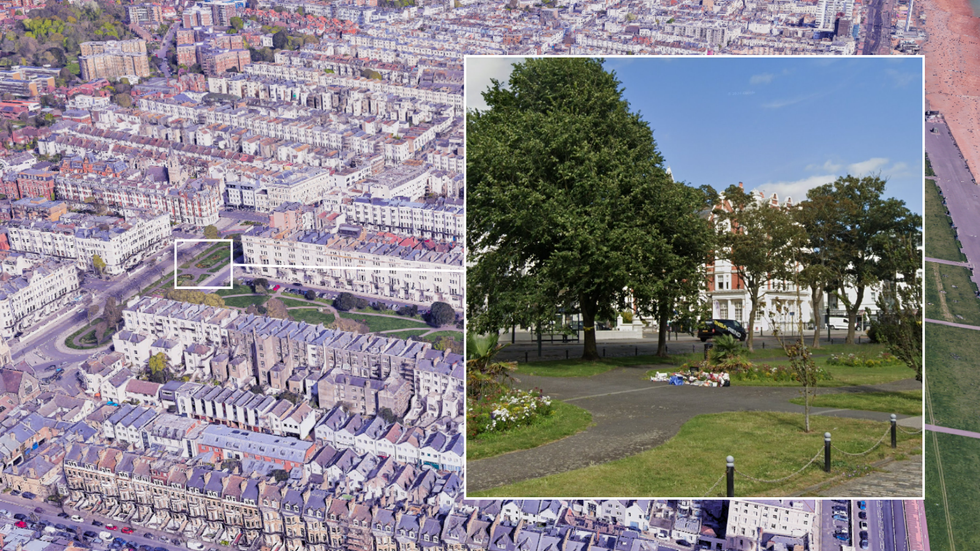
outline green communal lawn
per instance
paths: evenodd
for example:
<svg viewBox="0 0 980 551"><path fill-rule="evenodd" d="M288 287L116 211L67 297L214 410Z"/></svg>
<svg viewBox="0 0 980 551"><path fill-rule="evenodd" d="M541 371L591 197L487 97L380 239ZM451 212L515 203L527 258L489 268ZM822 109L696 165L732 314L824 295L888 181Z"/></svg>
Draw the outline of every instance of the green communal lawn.
<svg viewBox="0 0 980 551"><path fill-rule="evenodd" d="M925 242L925 256L933 258L956 261L967 261L966 257L960 250L959 244L956 239L954 231L951 226L952 221L948 215L946 207L942 203L942 198L939 193L939 189L933 179L925 179L925 213L924 220Z"/></svg>
<svg viewBox="0 0 980 551"><path fill-rule="evenodd" d="M310 324L320 324L327 325L331 323L335 320L335 316L331 313L322 313L313 308L294 308L288 310L289 316L296 321L304 321Z"/></svg>
<svg viewBox="0 0 980 551"><path fill-rule="evenodd" d="M796 472L818 454L822 453L824 432L832 432L835 447L851 453L863 452L878 442L888 429L889 423L847 418L810 416L811 432L803 433L803 416L799 414L768 412L731 412L696 416L682 426L678 434L662 445L626 458L567 472L499 487L487 491L467 493L471 497L523 496L528 497L602 496L638 497L643 496L690 496L725 497L724 482L710 489L725 474L724 459L729 454L736 456L736 469L754 478L776 480ZM866 455L848 456L838 453L832 456L831 473L824 472L819 461L788 481L774 484L754 481L736 475L735 496L783 496L792 495L841 475L869 472L875 463L889 457L905 458L921 453L921 435L909 435L899 432L897 449L879 445Z"/></svg>
<svg viewBox="0 0 980 551"><path fill-rule="evenodd" d="M265 304L270 297L267 295L251 295L247 296L236 296L228 297L224 299L226 306L240 308L244 309L251 305L261 306Z"/></svg>
<svg viewBox="0 0 980 551"><path fill-rule="evenodd" d="M533 448L572 435L589 427L592 422L592 415L587 410L553 399L554 412L550 416L538 418L532 425L517 428L509 431L496 433L484 433L476 437L468 438L466 444L466 452L467 460L474 460L486 458L514 451Z"/></svg>
<svg viewBox="0 0 980 551"><path fill-rule="evenodd" d="M393 318L362 313L339 312L339 317L360 321L366 324L371 332L377 332L395 329L421 328L428 327L425 323L409 319L405 319Z"/></svg>
<svg viewBox="0 0 980 551"><path fill-rule="evenodd" d="M941 320L972 325L980 325L980 300L976 295L976 285L970 280L970 270L964 267L926 262L925 271L926 301L926 318Z"/></svg>
<svg viewBox="0 0 980 551"><path fill-rule="evenodd" d="M921 416L923 395L921 390L915 391L877 392L844 393L824 394L816 396L810 404L814 407L821 407L886 412L914 416ZM803 405L803 398L794 398L789 401L795 404Z"/></svg>

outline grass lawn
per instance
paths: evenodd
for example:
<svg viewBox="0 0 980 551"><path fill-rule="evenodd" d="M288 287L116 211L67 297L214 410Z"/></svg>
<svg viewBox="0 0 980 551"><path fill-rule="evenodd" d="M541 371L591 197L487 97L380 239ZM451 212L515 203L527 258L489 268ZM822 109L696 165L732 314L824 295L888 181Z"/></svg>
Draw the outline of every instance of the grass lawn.
<svg viewBox="0 0 980 551"><path fill-rule="evenodd" d="M922 391L906 391L904 392L877 392L855 393L843 393L825 394L816 396L811 405L815 407L824 407L873 411L877 411L900 414L918 416L922 414ZM803 398L794 398L789 401L795 404L803 405Z"/></svg>
<svg viewBox="0 0 980 551"><path fill-rule="evenodd" d="M331 313L322 313L312 308L306 308L304 309L295 309L289 310L289 316L296 321L304 321L310 324L322 324L326 325L333 322L335 320L335 316Z"/></svg>
<svg viewBox="0 0 980 551"><path fill-rule="evenodd" d="M403 316L399 315L396 311L388 309L376 310L370 307L366 308L360 309L354 309L353 312L371 314L382 314L394 316L398 316L407 319L413 319L417 320L424 321L424 320L421 314L417 314L413 316Z"/></svg>
<svg viewBox="0 0 980 551"><path fill-rule="evenodd" d="M587 410L554 399L555 410L552 415L539 419L532 425L501 433L485 433L473 438L468 438L466 444L467 460L476 460L494 456L509 452L533 448L571 435L586 429L592 422L592 415Z"/></svg>
<svg viewBox="0 0 980 551"><path fill-rule="evenodd" d="M826 363L829 358L815 358L817 364L824 367L831 375L833 379L818 381L818 387L834 387L868 385L872 385L913 378L915 375L913 370L902 364L869 368L861 366L831 366ZM746 380L736 381L732 380L732 385L739 386L771 386L794 387L801 385L794 381L784 381L780 382L757 380ZM788 365L788 360L767 362L771 366Z"/></svg>
<svg viewBox="0 0 980 551"><path fill-rule="evenodd" d="M361 313L339 312L340 317L350 319L355 319L364 323L368 326L371 332L378 332L387 330L409 328L419 328L428 327L425 323L407 319L399 319Z"/></svg>
<svg viewBox="0 0 980 551"><path fill-rule="evenodd" d="M232 289L226 289L215 291L215 293L222 297L232 295L249 294L253 294L253 291L251 287L235 283Z"/></svg>
<svg viewBox="0 0 980 551"><path fill-rule="evenodd" d="M270 297L267 295L251 295L249 296L238 296L225 298L225 304L230 307L245 308L253 304L257 306L263 305Z"/></svg>
<svg viewBox="0 0 980 551"><path fill-rule="evenodd" d="M458 331L440 331L425 336L424 340L432 342L438 342L441 338L445 337L449 337L454 340L462 342L463 340L463 336L462 332Z"/></svg>
<svg viewBox="0 0 980 551"><path fill-rule="evenodd" d="M588 361L579 359L523 362L518 363L517 373L527 375L562 377L588 377L620 367L647 366L656 367L645 374L647 378L657 371L674 371L683 363L696 362L703 360L703 351L691 354L672 355L665 358L652 355L627 356ZM824 345L813 352L819 361L820 357L829 357L830 353L845 354L852 353L864 355L875 355L884 350L884 346L871 344L851 345L842 344ZM782 349L775 348L757 349L746 356L752 361L775 364L788 361ZM907 376L886 379L890 381L909 377Z"/></svg>
<svg viewBox="0 0 980 551"><path fill-rule="evenodd" d="M321 307L314 302L301 299L287 298L280 298L284 305L288 307Z"/></svg>
<svg viewBox="0 0 980 551"><path fill-rule="evenodd" d="M163 285L168 289L172 287L173 282L174 278L174 274L171 270L171 272L163 276L142 290L140 291L140 295L147 295L157 288Z"/></svg>
<svg viewBox="0 0 980 551"><path fill-rule="evenodd" d="M195 266L202 269L218 266L226 265L231 253L229 246L225 246L220 250L216 251L201 261L197 262Z"/></svg>
<svg viewBox="0 0 980 551"><path fill-rule="evenodd" d="M818 453L822 454L824 432L831 432L836 446L851 453L863 452L884 435L890 424L857 419L811 416L811 433L802 432L803 416L798 414L767 412L731 412L697 416L685 423L677 435L663 445L624 459L469 494L470 497L519 496L529 497L596 496L703 496L725 472L725 456L735 456L736 469L756 478L777 479L797 471ZM831 474L822 471L822 458L799 475L779 484L757 483L736 475L735 496L786 496L844 473L867 472L870 464L896 454L913 455L921 452L921 435L909 435L899 432L898 447L895 451L885 444L864 456L854 457L837 453L833 456ZM725 489L723 480L706 497L724 497Z"/></svg>
<svg viewBox="0 0 980 551"><path fill-rule="evenodd" d="M208 274L207 273L203 274L200 274L197 278L195 283L198 284L202 283L205 279L207 279L212 274Z"/></svg>
<svg viewBox="0 0 980 551"><path fill-rule="evenodd" d="M976 325L980 325L980 300L976 296L976 286L970 279L970 273L969 268L926 262L925 270L926 286L926 318Z"/></svg>
<svg viewBox="0 0 980 551"><path fill-rule="evenodd" d="M925 360L928 398L936 425L971 431L980 432L980 418L977 414L977 403L980 403L980 372L977 368L976 358L980 357L980 335L977 331L925 323Z"/></svg>
<svg viewBox="0 0 980 551"><path fill-rule="evenodd" d="M946 207L942 205L942 200L938 188L933 179L925 179L925 214L924 218L925 232L925 249L927 257L957 261L967 261L965 255L960 251Z"/></svg>
<svg viewBox="0 0 980 551"><path fill-rule="evenodd" d="M94 343L95 339L95 326L102 321L102 318L97 318L66 338L65 345L70 348L78 350L82 350L96 347ZM74 344L74 340L80 335L85 335L80 340L88 339L92 342L92 346L78 346ZM110 337L115 332L110 330L106 332Z"/></svg>
<svg viewBox="0 0 980 551"><path fill-rule="evenodd" d="M980 548L980 533L975 529L980 523L980 502L975 498L976 475L980 470L980 440L941 433L928 432L926 440L925 507L929 525L929 543L932 551L953 551L951 542L955 542L955 549L968 550Z"/></svg>
<svg viewBox="0 0 980 551"><path fill-rule="evenodd" d="M391 332L385 333L385 335L398 338L405 339L414 336L420 336L428 331L425 329L410 329L408 330L399 330Z"/></svg>

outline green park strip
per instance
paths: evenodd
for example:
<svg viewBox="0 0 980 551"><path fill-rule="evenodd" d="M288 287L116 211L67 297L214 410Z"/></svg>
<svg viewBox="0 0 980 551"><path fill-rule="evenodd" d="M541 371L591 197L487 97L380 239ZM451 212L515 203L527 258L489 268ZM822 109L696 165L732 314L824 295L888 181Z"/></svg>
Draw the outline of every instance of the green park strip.
<svg viewBox="0 0 980 551"><path fill-rule="evenodd" d="M323 313L311 308L302 308L300 309L293 309L289 310L289 316L294 320L299 321L303 321L310 324L320 324L327 325L334 322L335 316L331 313Z"/></svg>
<svg viewBox="0 0 980 551"><path fill-rule="evenodd" d="M361 313L339 312L340 318L353 319L365 323L371 332L377 332L389 330L400 329L419 328L428 327L425 323L407 319L400 319Z"/></svg>
<svg viewBox="0 0 980 551"><path fill-rule="evenodd" d="M267 295L249 295L247 296L234 296L224 299L226 306L241 308L246 308L251 305L261 306L265 304L270 297Z"/></svg>
<svg viewBox="0 0 980 551"><path fill-rule="evenodd" d="M976 295L976 285L970 280L970 270L965 267L926 262L924 275L926 286L926 318L973 325L980 325L980 300Z"/></svg>
<svg viewBox="0 0 980 551"><path fill-rule="evenodd" d="M832 379L818 381L817 387L841 387L867 385L874 385L909 379L915 377L915 372L904 364L891 365L874 367L854 366L828 365L828 357L816 357L815 361L817 365L827 370L831 374ZM731 385L742 386L801 387L800 383L793 381L777 381L761 380L733 380ZM771 366L789 366L788 360L765 362Z"/></svg>
<svg viewBox="0 0 980 551"><path fill-rule="evenodd" d="M851 453L863 452L879 441L888 429L889 423L847 418L811 416L811 433L803 433L803 415L771 412L732 412L696 416L682 426L678 434L663 445L623 459L549 476L498 487L484 492L469 492L470 497L522 496L527 497L604 496L638 497L643 496L688 496L725 497L724 481L711 488L725 474L725 456L734 455L737 470L758 479L779 479L799 470L819 453L820 459L797 476L776 484L755 482L736 475L735 486L736 496L784 496L796 494L841 475L869 472L874 463L890 457L921 454L921 436L899 433L897 450L890 448L886 441L864 456L848 456L838 453L832 456L831 473L822 471L823 434L830 431L837 447Z"/></svg>
<svg viewBox="0 0 980 551"><path fill-rule="evenodd" d="M924 222L925 228L925 252L927 257L956 261L967 261L965 255L961 252L953 230L951 226L951 221L934 180L925 179L925 195L926 193Z"/></svg>
<svg viewBox="0 0 980 551"><path fill-rule="evenodd" d="M458 331L439 331L424 336L422 339L431 342L437 342L444 337L448 337L454 340L462 342L463 340L463 336L462 332Z"/></svg>
<svg viewBox="0 0 980 551"><path fill-rule="evenodd" d="M810 404L814 407L821 407L883 412L914 416L922 416L922 391L918 391L878 392L846 393L824 394L816 396ZM794 398L789 402L803 406L803 398Z"/></svg>
<svg viewBox="0 0 980 551"><path fill-rule="evenodd" d="M927 323L925 327L925 364L927 368L927 385L928 401L934 421L927 417L927 422L945 427L976 432L980 432L980 418L977 414L977 404L980 400L980 370L977 369L976 358L980 356L980 333L974 330L951 327Z"/></svg>
<svg viewBox="0 0 980 551"><path fill-rule="evenodd" d="M169 289L173 287L174 273L171 271L154 282L150 285L140 291L140 295L148 295L161 286L166 289Z"/></svg>
<svg viewBox="0 0 980 551"><path fill-rule="evenodd" d="M315 302L311 301L307 301L302 299L284 298L280 298L284 305L289 308L300 307L309 307L318 308L323 307Z"/></svg>
<svg viewBox="0 0 980 551"><path fill-rule="evenodd" d="M980 523L980 502L976 498L976 476L980 469L980 440L949 434L928 432L926 438L925 505L929 526L929 544L932 551L972 550L980 548L980 533L975 529Z"/></svg>
<svg viewBox="0 0 980 551"><path fill-rule="evenodd" d="M66 338L65 345L70 348L78 350L83 350L96 348L100 346L104 346L107 342L102 345L95 344L95 327L103 319L100 317L87 324ZM107 331L106 340L108 340L115 331L111 329ZM75 343L76 339L80 342L91 342L91 345L79 345Z"/></svg>
<svg viewBox="0 0 980 551"><path fill-rule="evenodd" d="M254 293L251 287L235 283L232 289L228 289L218 290L214 293L223 297L235 295L249 295Z"/></svg>
<svg viewBox="0 0 980 551"><path fill-rule="evenodd" d="M587 410L556 400L553 403L554 411L551 416L537 418L532 425L522 427L499 433L484 433L466 440L466 448L467 460L477 460L497 456L505 453L533 448L558 440L585 430L592 424L592 415Z"/></svg>

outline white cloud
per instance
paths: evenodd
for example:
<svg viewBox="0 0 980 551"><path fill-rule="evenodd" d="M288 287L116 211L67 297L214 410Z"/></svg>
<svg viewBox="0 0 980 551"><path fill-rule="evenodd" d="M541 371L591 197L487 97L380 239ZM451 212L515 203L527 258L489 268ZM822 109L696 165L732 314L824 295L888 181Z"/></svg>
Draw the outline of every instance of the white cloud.
<svg viewBox="0 0 980 551"><path fill-rule="evenodd" d="M768 84L772 82L774 75L770 73L764 73L750 76L750 84L754 85L763 84Z"/></svg>
<svg viewBox="0 0 980 551"><path fill-rule="evenodd" d="M889 158L883 158L878 157L851 164L847 167L849 175L858 176L863 176L882 169L889 162Z"/></svg>
<svg viewBox="0 0 980 551"><path fill-rule="evenodd" d="M805 170L811 171L812 170L822 170L828 172L836 172L843 166L840 164L834 163L830 160L828 160L822 165L810 164L805 167Z"/></svg>
<svg viewBox="0 0 980 551"><path fill-rule="evenodd" d="M885 72L891 79L896 88L902 88L914 82L919 86L921 86L921 75L917 73L906 72L893 69L887 69Z"/></svg>
<svg viewBox="0 0 980 551"><path fill-rule="evenodd" d="M466 108L486 109L487 106L483 99L482 94L491 84L491 79L495 79L506 85L514 63L520 62L525 58L519 57L493 57L472 57L467 59L466 66Z"/></svg>
<svg viewBox="0 0 980 551"><path fill-rule="evenodd" d="M831 174L825 175L814 175L801 180L785 182L770 182L755 187L753 191L757 190L763 192L766 197L771 197L774 192L778 197L781 201L790 196L796 204L806 198L806 192L810 189L826 184L834 182L838 176Z"/></svg>

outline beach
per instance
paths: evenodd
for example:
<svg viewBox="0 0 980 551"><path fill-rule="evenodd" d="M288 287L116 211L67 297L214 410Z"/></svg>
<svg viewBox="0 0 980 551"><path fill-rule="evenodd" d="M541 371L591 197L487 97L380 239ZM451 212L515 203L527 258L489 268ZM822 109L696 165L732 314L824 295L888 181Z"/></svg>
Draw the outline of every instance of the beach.
<svg viewBox="0 0 980 551"><path fill-rule="evenodd" d="M958 145L966 158L971 171L976 176L980 167L980 76L980 18L975 17L968 0L931 0L923 4L926 14L926 26L929 38L924 47L927 109L942 112Z"/></svg>

